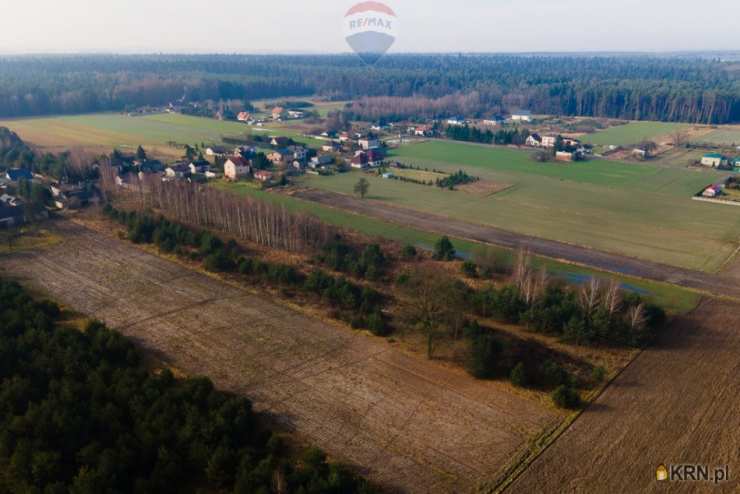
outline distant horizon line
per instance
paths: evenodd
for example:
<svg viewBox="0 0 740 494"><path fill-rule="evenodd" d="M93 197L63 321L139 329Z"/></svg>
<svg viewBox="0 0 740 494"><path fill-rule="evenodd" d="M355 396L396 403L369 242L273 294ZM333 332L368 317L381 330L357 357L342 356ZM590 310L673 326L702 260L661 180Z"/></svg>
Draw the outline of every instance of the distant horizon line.
<svg viewBox="0 0 740 494"><path fill-rule="evenodd" d="M278 51L228 52L224 51L202 52L178 51L150 51L103 50L99 51L41 51L19 52L10 51L6 52L0 51L0 57L62 56L99 56L103 55L116 56L165 56L169 55L188 56L329 56L357 55L350 51ZM716 49L674 50L670 51L660 50L583 50L579 51L559 50L502 51L498 52L486 51L402 51L389 53L385 56L404 55L673 55L740 55L740 48L736 49Z"/></svg>

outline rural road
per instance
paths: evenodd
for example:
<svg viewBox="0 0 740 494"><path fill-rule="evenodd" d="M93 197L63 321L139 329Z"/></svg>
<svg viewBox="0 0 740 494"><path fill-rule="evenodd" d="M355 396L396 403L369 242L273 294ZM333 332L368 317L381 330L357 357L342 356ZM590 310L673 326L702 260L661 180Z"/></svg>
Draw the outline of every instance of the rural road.
<svg viewBox="0 0 740 494"><path fill-rule="evenodd" d="M686 269L595 250L580 246L520 234L485 225L476 224L442 216L401 207L391 206L381 201L363 200L347 195L313 189L298 189L290 192L293 197L387 221L397 224L431 232L504 247L512 249L527 248L534 254L615 273L673 284L717 296L734 298L740 301L740 282L734 278Z"/></svg>
<svg viewBox="0 0 740 494"><path fill-rule="evenodd" d="M571 426L556 442L528 467L506 492L511 494L544 493L735 493L740 492L740 333L740 304L706 299L693 313L678 320L654 347L643 352ZM711 482L656 482L656 468L660 465L702 464L711 468L728 466L730 481L717 485Z"/></svg>

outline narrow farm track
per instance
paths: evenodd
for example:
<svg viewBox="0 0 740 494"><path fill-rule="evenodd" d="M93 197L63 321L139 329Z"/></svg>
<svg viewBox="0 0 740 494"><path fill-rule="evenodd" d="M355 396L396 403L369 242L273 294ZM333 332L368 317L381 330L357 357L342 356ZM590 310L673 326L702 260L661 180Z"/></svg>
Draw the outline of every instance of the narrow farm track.
<svg viewBox="0 0 740 494"><path fill-rule="evenodd" d="M733 298L740 301L740 283L730 277L686 269L595 250L580 246L519 234L489 226L471 223L443 216L390 205L381 201L363 200L347 195L313 189L297 189L290 194L297 198L414 228L483 243L492 244L512 249L527 248L533 253L538 255L624 275L673 284L716 296Z"/></svg>
<svg viewBox="0 0 740 494"><path fill-rule="evenodd" d="M262 295L258 295L146 252L133 245L68 222L60 222L56 227L64 242L44 250L0 257L0 273L27 283L64 304L107 323L177 369L191 375L208 375L220 388L245 395L253 401L256 410L273 414L286 428L330 453L334 458L358 465L370 479L405 492L467 492L483 481L490 480L542 430L556 425L563 416L537 401L513 393L506 383L476 381L460 371L408 355L384 341L315 319Z"/></svg>
<svg viewBox="0 0 740 494"><path fill-rule="evenodd" d="M681 318L654 348L643 352L584 414L512 484L506 493L668 493L740 493L740 351L740 305L717 301L704 301L691 315ZM661 465L702 464L711 467L729 466L731 481L717 486L711 483L694 482L662 484L655 481L656 467Z"/></svg>

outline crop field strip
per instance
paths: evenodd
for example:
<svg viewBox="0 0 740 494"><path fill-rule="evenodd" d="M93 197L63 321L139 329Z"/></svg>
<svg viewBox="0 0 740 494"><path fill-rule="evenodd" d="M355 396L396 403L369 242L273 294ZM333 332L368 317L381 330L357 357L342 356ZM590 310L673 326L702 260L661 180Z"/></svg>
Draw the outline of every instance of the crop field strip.
<svg viewBox="0 0 740 494"><path fill-rule="evenodd" d="M367 467L370 478L414 492L442 492L469 490L478 482L492 478L531 438L560 421L561 415L536 401L513 393L504 383L475 381L460 370L451 370L401 352L384 342L309 317L287 307L147 253L131 245L75 225L65 224L59 226L64 242L37 252L5 256L0 263L5 274L17 276L71 307L107 322L188 375L209 375L220 387L250 396L258 410L272 413L287 426L336 457Z"/></svg>
<svg viewBox="0 0 740 494"><path fill-rule="evenodd" d="M711 171L694 171L670 167L629 164L596 160L572 164L536 163L523 151L450 142L437 141L401 147L395 151L392 159L452 172L462 168L468 173L493 182L512 184L510 188L488 197L481 197L461 191L454 192L416 184L370 177L370 196L392 204L521 233L696 270L716 271L740 243L740 219L723 209L691 200L693 194L724 175ZM356 173L324 177L306 176L300 184L349 195L360 175Z"/></svg>

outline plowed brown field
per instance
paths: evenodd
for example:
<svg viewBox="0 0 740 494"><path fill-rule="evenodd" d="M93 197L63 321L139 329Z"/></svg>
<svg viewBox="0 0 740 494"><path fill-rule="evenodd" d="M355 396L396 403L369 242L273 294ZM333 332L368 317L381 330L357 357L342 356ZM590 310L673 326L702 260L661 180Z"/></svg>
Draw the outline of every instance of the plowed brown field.
<svg viewBox="0 0 740 494"><path fill-rule="evenodd" d="M588 410L541 456L525 472L507 491L513 493L736 493L740 492L740 305L706 300L690 315L679 321L656 347L641 354ZM656 482L656 468L663 463L669 465L702 464L712 467L729 466L731 481L720 485L698 482Z"/></svg>
<svg viewBox="0 0 740 494"><path fill-rule="evenodd" d="M315 319L290 307L148 253L128 243L65 221L57 227L64 241L48 249L0 257L0 267L5 275L13 275L74 309L100 319L130 337L174 367L191 375L208 375L221 388L246 395L254 401L256 410L270 412L300 436L330 453L334 458L359 465L368 477L383 484L411 492L467 492L482 481L492 479L531 439L560 422L561 415L531 398L513 393L506 383L476 381L461 372L404 353L384 341Z"/></svg>

